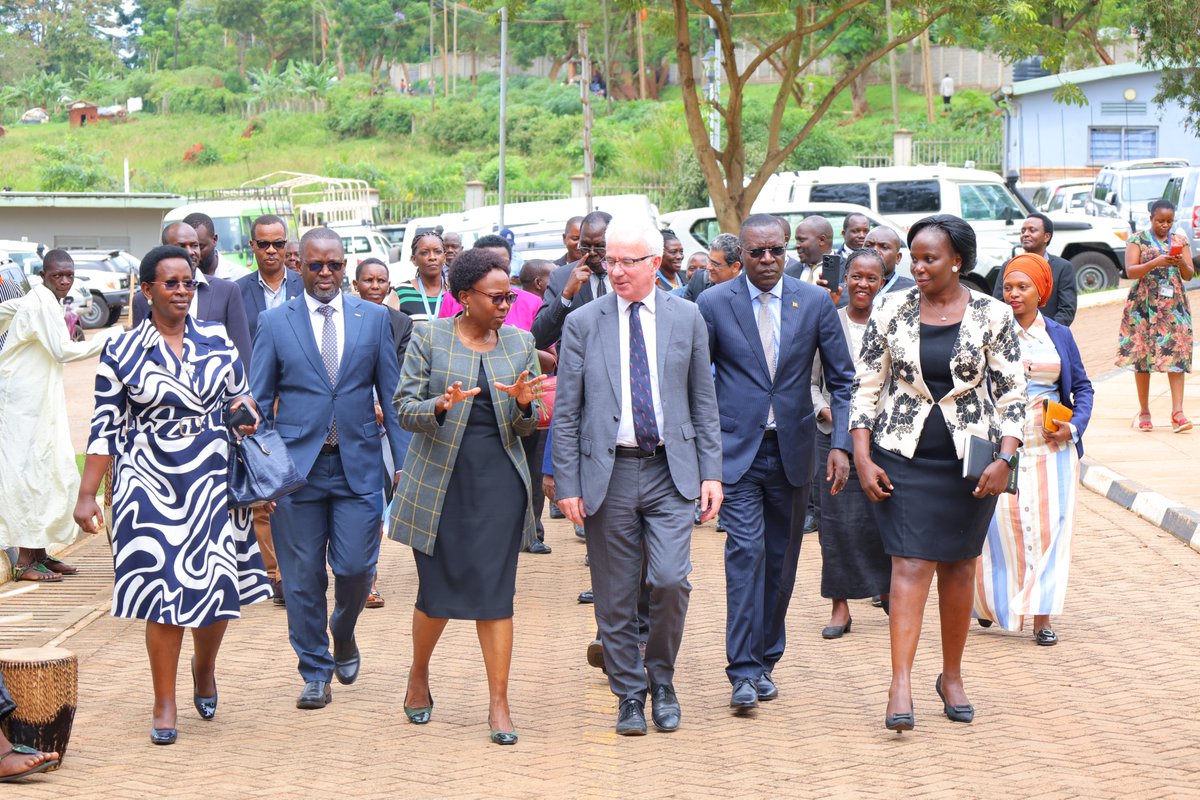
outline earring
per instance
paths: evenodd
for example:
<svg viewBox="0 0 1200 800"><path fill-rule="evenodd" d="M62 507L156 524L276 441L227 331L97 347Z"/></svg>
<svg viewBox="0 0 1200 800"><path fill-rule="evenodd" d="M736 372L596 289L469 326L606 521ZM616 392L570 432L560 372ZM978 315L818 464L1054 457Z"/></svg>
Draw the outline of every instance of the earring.
<svg viewBox="0 0 1200 800"><path fill-rule="evenodd" d="M952 272L956 273L960 270L959 269L958 267L952 267Z"/></svg>
<svg viewBox="0 0 1200 800"><path fill-rule="evenodd" d="M469 317L469 307L464 307L463 312L464 310L464 315L465 317Z"/></svg>

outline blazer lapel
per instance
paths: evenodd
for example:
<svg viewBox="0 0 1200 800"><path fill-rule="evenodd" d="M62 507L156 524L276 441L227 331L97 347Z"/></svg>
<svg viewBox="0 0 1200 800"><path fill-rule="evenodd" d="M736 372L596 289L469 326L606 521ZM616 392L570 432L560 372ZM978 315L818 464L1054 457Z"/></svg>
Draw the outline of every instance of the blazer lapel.
<svg viewBox="0 0 1200 800"><path fill-rule="evenodd" d="M285 300L289 300L304 293L302 279L298 274L288 269L285 281Z"/></svg>
<svg viewBox="0 0 1200 800"><path fill-rule="evenodd" d="M213 299L212 294L213 290L211 285L206 282L199 282L196 288L197 296L197 310L196 317L203 321L212 320L210 313Z"/></svg>
<svg viewBox="0 0 1200 800"><path fill-rule="evenodd" d="M801 316L807 310L800 305L801 299L798 293L784 282L781 297L781 315L780 340L777 344L777 375L780 367L785 363L785 358L790 355L793 346L797 341Z"/></svg>
<svg viewBox="0 0 1200 800"><path fill-rule="evenodd" d="M655 316L656 338L656 362L659 386L663 387L666 364L668 353L675 345L671 338L674 320L674 310L672 306L673 297L660 289L655 289L656 295L656 311Z"/></svg>
<svg viewBox="0 0 1200 800"><path fill-rule="evenodd" d="M615 302L607 301L603 298L599 302L603 303L600 318L598 323L605 363L616 403L619 410L621 399L621 373L619 360L621 356L619 329L619 305Z"/></svg>
<svg viewBox="0 0 1200 800"><path fill-rule="evenodd" d="M358 301L343 294L343 311L345 315L344 323L344 344L338 372L337 384L340 384L347 372L347 368L351 356L355 351L356 345L363 326L363 311Z"/></svg>
<svg viewBox="0 0 1200 800"><path fill-rule="evenodd" d="M911 319L915 321L910 325L899 325L899 331L907 331L905 346L906 363L911 367L913 376L912 385L925 396L930 398L937 403L941 398L934 398L923 377L920 360L920 306L919 301L920 293L915 288L910 290L901 307L897 309L896 315L902 319Z"/></svg>
<svg viewBox="0 0 1200 800"><path fill-rule="evenodd" d="M749 348L754 355L768 385L770 381L770 374L758 330L754 306L744 278L739 277L734 279L732 295L730 299L732 315L739 325L746 338Z"/></svg>
<svg viewBox="0 0 1200 800"><path fill-rule="evenodd" d="M308 307L304 300L301 298L296 302L289 304L288 309L289 322L295 334L299 345L315 371L325 380L325 384L328 385L327 373L323 361L317 349L314 332L309 318Z"/></svg>

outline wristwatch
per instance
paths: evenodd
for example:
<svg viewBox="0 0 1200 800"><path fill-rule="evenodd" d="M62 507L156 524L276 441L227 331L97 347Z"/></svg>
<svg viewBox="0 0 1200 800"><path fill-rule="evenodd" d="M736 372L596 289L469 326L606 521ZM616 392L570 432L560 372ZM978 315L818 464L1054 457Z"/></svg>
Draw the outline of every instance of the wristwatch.
<svg viewBox="0 0 1200 800"><path fill-rule="evenodd" d="M1016 454L1009 454L997 453L995 459L1001 461L1009 467L1010 471L1015 469L1017 458Z"/></svg>

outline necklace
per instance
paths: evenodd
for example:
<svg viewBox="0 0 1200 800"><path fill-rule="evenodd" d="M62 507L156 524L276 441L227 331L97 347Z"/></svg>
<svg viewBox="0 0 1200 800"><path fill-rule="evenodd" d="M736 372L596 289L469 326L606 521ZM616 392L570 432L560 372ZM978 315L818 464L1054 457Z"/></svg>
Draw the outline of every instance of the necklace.
<svg viewBox="0 0 1200 800"><path fill-rule="evenodd" d="M930 306L932 313L939 313L939 310L933 307L933 303L923 298L921 303L926 303ZM950 303L945 304L944 308L956 304L961 295L960 293L959 297L954 298ZM943 322L948 321L948 316L945 314L939 314L939 320Z"/></svg>
<svg viewBox="0 0 1200 800"><path fill-rule="evenodd" d="M489 330L482 340L473 339L467 336L462 330L459 320L455 320L455 330L457 335L468 345L480 346L484 346L491 342L493 331Z"/></svg>

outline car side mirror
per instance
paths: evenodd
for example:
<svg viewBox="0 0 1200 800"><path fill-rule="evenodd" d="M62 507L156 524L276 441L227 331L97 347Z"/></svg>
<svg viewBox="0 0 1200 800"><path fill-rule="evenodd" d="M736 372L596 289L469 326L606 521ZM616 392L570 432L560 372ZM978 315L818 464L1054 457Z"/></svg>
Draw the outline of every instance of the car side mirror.
<svg viewBox="0 0 1200 800"><path fill-rule="evenodd" d="M389 262L395 262L400 261L402 257L402 247L399 245L393 245L389 250Z"/></svg>
<svg viewBox="0 0 1200 800"><path fill-rule="evenodd" d="M1004 221L1007 226L1012 226L1014 223L1014 219L1013 210L1011 206L1006 206L1004 213Z"/></svg>

